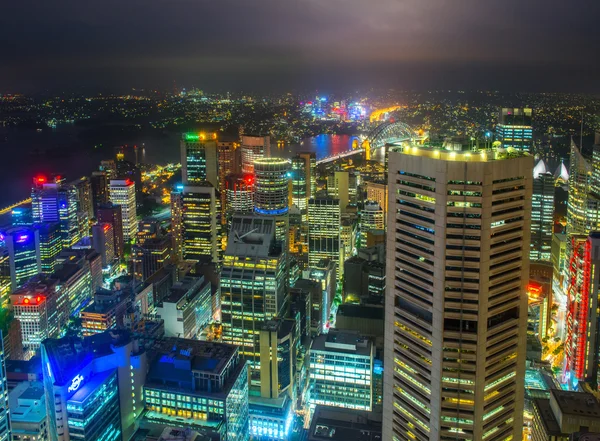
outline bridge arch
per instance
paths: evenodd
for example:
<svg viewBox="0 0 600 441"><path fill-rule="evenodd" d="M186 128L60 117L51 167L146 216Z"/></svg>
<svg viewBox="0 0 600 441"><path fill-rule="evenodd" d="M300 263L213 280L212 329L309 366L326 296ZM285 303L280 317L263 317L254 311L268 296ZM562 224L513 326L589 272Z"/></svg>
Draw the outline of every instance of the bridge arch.
<svg viewBox="0 0 600 441"><path fill-rule="evenodd" d="M393 122L384 122L373 129L368 135L363 144L367 159L370 159L372 151L386 146L386 144L397 143L407 141L412 141L416 139L420 139L419 135L406 123L399 121Z"/></svg>

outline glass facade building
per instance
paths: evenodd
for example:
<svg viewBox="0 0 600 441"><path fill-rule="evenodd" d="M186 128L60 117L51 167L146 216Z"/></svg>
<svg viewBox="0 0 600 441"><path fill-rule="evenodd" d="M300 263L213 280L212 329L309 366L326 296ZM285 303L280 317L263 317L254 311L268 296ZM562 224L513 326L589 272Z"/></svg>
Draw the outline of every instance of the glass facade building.
<svg viewBox="0 0 600 441"><path fill-rule="evenodd" d="M372 410L372 397L374 346L371 341L353 332L332 330L327 334L322 334L314 339L310 351L310 396L309 401L312 407L319 405L323 405L368 411Z"/></svg>
<svg viewBox="0 0 600 441"><path fill-rule="evenodd" d="M256 214L269 215L282 215L288 212L288 195L289 191L288 187L290 167L290 161L285 159L277 158L262 158L254 160L254 166L255 184L254 207Z"/></svg>
<svg viewBox="0 0 600 441"><path fill-rule="evenodd" d="M254 161L263 158L270 156L270 136L259 136L243 135L241 142L241 171L245 174L254 174Z"/></svg>
<svg viewBox="0 0 600 441"><path fill-rule="evenodd" d="M527 152L532 152L533 142L532 117L533 113L531 108L502 108L499 113L499 121L496 127L496 139L501 142L503 148L512 148Z"/></svg>
<svg viewBox="0 0 600 441"><path fill-rule="evenodd" d="M308 242L308 259L309 267L315 267L323 260L330 260L335 262L338 274L339 273L340 249L340 228L341 219L340 202L338 199L326 198L314 198L309 200L308 209L308 223L309 227Z"/></svg>
<svg viewBox="0 0 600 441"><path fill-rule="evenodd" d="M54 272L57 263L56 259L58 255L62 250L63 245L61 235L60 224L56 222L49 222L35 226L39 231L41 267L43 273L50 273Z"/></svg>
<svg viewBox="0 0 600 441"><path fill-rule="evenodd" d="M112 204L117 205L121 207L121 214L123 238L126 242L135 240L138 230L138 226L136 206L136 190L134 181L128 179L126 180L110 180L109 190L110 200Z"/></svg>
<svg viewBox="0 0 600 441"><path fill-rule="evenodd" d="M182 176L184 184L201 184L208 182L216 188L219 186L218 173L217 138L216 133L185 133L181 142L181 154Z"/></svg>
<svg viewBox="0 0 600 441"><path fill-rule="evenodd" d="M15 227L7 230L1 235L8 250L12 289L15 290L21 286L34 276L41 272L41 263L39 233L36 229L24 227Z"/></svg>
<svg viewBox="0 0 600 441"><path fill-rule="evenodd" d="M215 188L205 183L204 186L191 186L185 185L182 191L182 227L181 231L182 237L182 255L185 260L209 260L215 263L220 262L221 250L220 244L221 226L219 220L220 213L219 204L216 194Z"/></svg>
<svg viewBox="0 0 600 441"><path fill-rule="evenodd" d="M540 160L534 169L533 182L532 204L531 225L531 237L530 260L540 260L551 261L551 256L552 239L554 220L554 199L555 187L553 174L547 171L543 160Z"/></svg>

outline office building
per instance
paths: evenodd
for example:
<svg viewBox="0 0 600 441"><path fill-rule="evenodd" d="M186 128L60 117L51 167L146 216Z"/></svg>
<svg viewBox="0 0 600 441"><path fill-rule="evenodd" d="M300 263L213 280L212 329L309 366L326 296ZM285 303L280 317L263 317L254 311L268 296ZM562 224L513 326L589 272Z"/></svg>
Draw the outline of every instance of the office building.
<svg viewBox="0 0 600 441"><path fill-rule="evenodd" d="M58 280L39 275L20 288L14 291L10 296L14 317L20 324L22 344L28 358L37 352L43 340L47 338L55 338L65 331L69 320L70 306L68 300L68 293L63 289Z"/></svg>
<svg viewBox="0 0 600 441"><path fill-rule="evenodd" d="M532 120L533 112L531 108L502 108L499 112L498 124L496 126L496 140L500 141L503 148L512 148L526 152L531 152L533 147L533 137Z"/></svg>
<svg viewBox="0 0 600 441"><path fill-rule="evenodd" d="M290 398L294 398L294 380L296 352L296 341L298 337L295 332L296 324L295 319L288 319L274 318L263 323L259 330L260 350L260 394L261 398L278 399L282 393L287 393Z"/></svg>
<svg viewBox="0 0 600 441"><path fill-rule="evenodd" d="M91 173L90 181L94 213L94 216L97 216L97 207L101 205L105 205L109 203L109 197L108 184L109 180L106 172L102 171L95 171Z"/></svg>
<svg viewBox="0 0 600 441"><path fill-rule="evenodd" d="M25 381L18 384L9 394L9 405L11 413L11 428L13 441L48 441L48 433L45 401L45 395L42 382L34 381Z"/></svg>
<svg viewBox="0 0 600 441"><path fill-rule="evenodd" d="M310 320L308 332L310 336L315 336L321 333L326 322L323 321L323 317L326 313L323 312L323 304L327 301L323 299L323 290L321 282L317 282L313 280L300 278L295 284L293 290L299 290L304 293L303 295L308 297L310 302Z"/></svg>
<svg viewBox="0 0 600 441"><path fill-rule="evenodd" d="M523 383L526 351L527 299L524 294L529 278L530 215L531 205L533 158L520 152L450 151L427 147L412 146L389 154L389 192L395 196L390 199L387 248L387 278L384 374L384 402L383 439L450 440L459 436L465 439L488 440L521 439L524 389Z"/></svg>
<svg viewBox="0 0 600 441"><path fill-rule="evenodd" d="M115 169L115 177L112 179L125 180L130 180L134 182L135 186L136 201L141 201L143 197L142 188L142 177L140 168L137 165L137 156L136 158L136 163L134 163L125 159L125 155L123 151L116 154ZM137 146L134 146L135 151L137 155Z"/></svg>
<svg viewBox="0 0 600 441"><path fill-rule="evenodd" d="M34 276L41 272L41 261L39 237L39 231L35 229L26 227L14 227L7 230L1 235L5 243L6 249L8 250L11 284L13 290L17 289Z"/></svg>
<svg viewBox="0 0 600 441"><path fill-rule="evenodd" d="M334 407L317 405L313 415L308 433L308 441L322 441L325 439L329 441L347 441L351 440L372 441L378 441L382 439L382 419L381 413L344 409Z"/></svg>
<svg viewBox="0 0 600 441"><path fill-rule="evenodd" d="M306 194L307 200L316 197L316 154L313 152L302 152L296 156L304 160L304 166L303 168L305 177L306 189Z"/></svg>
<svg viewBox="0 0 600 441"><path fill-rule="evenodd" d="M288 186L290 165L290 161L286 159L276 158L259 158L254 161L254 168L255 182L254 209L257 214L266 215L282 215L288 212Z"/></svg>
<svg viewBox="0 0 600 441"><path fill-rule="evenodd" d="M156 306L156 316L164 321L165 336L192 339L198 338L210 322L212 317L211 294L211 284L203 276L199 277L195 276L187 275L171 287L170 294L161 300Z"/></svg>
<svg viewBox="0 0 600 441"><path fill-rule="evenodd" d="M0 308L8 308L9 304L9 296L12 292L11 267L10 260L10 256L8 250L5 246L2 246L2 242L0 239Z"/></svg>
<svg viewBox="0 0 600 441"><path fill-rule="evenodd" d="M234 214L246 214L251 213L254 207L254 176L248 175L234 174L226 177L225 182L225 188L224 192L225 196L225 205L226 223L229 224Z"/></svg>
<svg viewBox="0 0 600 441"><path fill-rule="evenodd" d="M306 215L310 190L310 182L307 184L307 178L310 178L310 170L307 174L307 166L305 158L298 155L291 159L291 181L292 185L291 204L296 206L304 215L303 217L306 222Z"/></svg>
<svg viewBox="0 0 600 441"><path fill-rule="evenodd" d="M328 327L333 299L336 293L338 276L336 267L334 262L330 260L322 260L315 265L307 270L303 271L303 279L317 282L320 288L320 293L314 293L311 297L313 301L313 314L320 314L320 321L323 327L318 332L325 332ZM298 286L305 286L303 283Z"/></svg>
<svg viewBox="0 0 600 441"><path fill-rule="evenodd" d="M193 340L166 338L156 344L152 351L152 359L144 389L146 412L144 416L145 422L161 425L170 425L204 432L213 439L219 439L223 441L247 441L249 432L248 419L248 371L246 363L241 358L237 347L227 344Z"/></svg>
<svg viewBox="0 0 600 441"><path fill-rule="evenodd" d="M217 195L214 187L205 182L204 186L193 186L185 185L182 191L182 256L184 260L209 261L216 263L220 262L221 251L220 244L221 226L219 220L219 211Z"/></svg>
<svg viewBox="0 0 600 441"><path fill-rule="evenodd" d="M24 207L20 206L22 207L15 208L11 210L11 222L12 226L31 226L33 223L32 209L28 207Z"/></svg>
<svg viewBox="0 0 600 441"><path fill-rule="evenodd" d="M219 184L218 171L217 137L216 133L184 133L180 145L181 153L182 175L184 184L195 185L204 185L205 182L209 182L213 187L218 188Z"/></svg>
<svg viewBox="0 0 600 441"><path fill-rule="evenodd" d="M309 200L308 211L308 224L309 228L308 243L308 259L309 267L314 267L322 260L332 260L338 267L340 260L340 222L341 218L340 203L339 199L323 198L314 198Z"/></svg>
<svg viewBox="0 0 600 441"><path fill-rule="evenodd" d="M219 140L217 143L218 166L219 184L218 190L221 192L225 189L225 179L230 175L239 173L241 170L241 158L240 143L233 140Z"/></svg>
<svg viewBox="0 0 600 441"><path fill-rule="evenodd" d="M368 411L372 410L372 379L374 352L374 347L371 341L354 332L338 330L330 330L329 334L322 334L314 339L310 349L310 406L322 405Z"/></svg>
<svg viewBox="0 0 600 441"><path fill-rule="evenodd" d="M384 231L385 227L384 222L384 212L379 203L372 201L366 201L360 215L360 221L359 225L360 231L360 239L361 247L367 246L367 235L369 232L380 231Z"/></svg>
<svg viewBox="0 0 600 441"><path fill-rule="evenodd" d="M74 317L79 317L79 311L87 305L91 301L93 290L92 274L90 262L85 259L81 260L62 264L49 278L58 280L62 289L66 294L68 298L69 304L70 315Z"/></svg>
<svg viewBox="0 0 600 441"><path fill-rule="evenodd" d="M383 210L384 214L384 225L387 219L388 205L388 190L387 183L382 181L367 181L366 184L366 190L367 200L377 202Z"/></svg>
<svg viewBox="0 0 600 441"><path fill-rule="evenodd" d="M99 223L92 226L92 248L101 255L102 266L105 267L114 263L115 257L115 245L113 225L110 223Z"/></svg>
<svg viewBox="0 0 600 441"><path fill-rule="evenodd" d="M600 285L600 275L596 274L600 259L600 232L592 232L589 236L577 235L572 235L568 246L570 258L568 263L567 278L569 280L567 293L566 332L564 346L567 374L565 380L573 386L582 381L588 381L598 387L598 366L600 361L598 357L599 347L598 334L600 330L598 326L598 300Z"/></svg>
<svg viewBox="0 0 600 441"><path fill-rule="evenodd" d="M105 205L99 205L97 209L97 219L99 224L106 223L111 224L114 237L114 250L115 256L122 258L124 255L124 235L123 231L122 208L120 205L112 204L107 204Z"/></svg>
<svg viewBox="0 0 600 441"><path fill-rule="evenodd" d="M533 177L532 207L531 224L531 237L530 260L543 260L547 261L551 260L552 239L554 219L554 196L555 188L553 175L547 169L542 159L534 166Z"/></svg>
<svg viewBox="0 0 600 441"><path fill-rule="evenodd" d="M350 200L350 173L346 171L336 171L327 177L327 193L329 197L339 200L340 209L342 213L346 213Z"/></svg>
<svg viewBox="0 0 600 441"><path fill-rule="evenodd" d="M44 340L42 347L42 362L48 421L48 432L50 441L88 440L129 440L136 429L136 421L144 410L143 391L147 369L147 353L137 348L128 331L122 330L113 330L84 338L72 337Z"/></svg>
<svg viewBox="0 0 600 441"><path fill-rule="evenodd" d="M122 329L124 325L124 316L129 305L133 300L133 292L129 289L112 291L100 288L94 294L94 300L92 304L84 308L80 311L81 325L81 332L84 337L100 333L118 327Z"/></svg>
<svg viewBox="0 0 600 441"><path fill-rule="evenodd" d="M172 241L170 236L159 237L146 239L142 244L135 247L135 264L135 273L144 281L156 272L171 262L172 246Z"/></svg>
<svg viewBox="0 0 600 441"><path fill-rule="evenodd" d="M138 225L136 207L136 192L135 183L131 180L111 180L109 186L110 203L121 207L122 230L124 242L128 242L133 241L136 237ZM106 222L104 219L98 221Z"/></svg>
<svg viewBox="0 0 600 441"><path fill-rule="evenodd" d="M581 431L600 432L600 405L595 397L591 393L567 391L556 389L550 389L550 399L539 398L533 400L533 420L531 434L531 441L568 441L576 433Z"/></svg>
<svg viewBox="0 0 600 441"><path fill-rule="evenodd" d="M221 300L223 335L223 341L240 347L240 355L250 361L253 367L258 368L260 361L260 351L259 332L261 323L283 313L286 299L285 286L286 282L285 261L282 245L275 238L275 219L264 216L234 216L230 230L221 273Z"/></svg>
<svg viewBox="0 0 600 441"><path fill-rule="evenodd" d="M597 222L599 204L598 199L590 193L592 178L592 167L590 163L582 154L579 148L572 141L570 156L570 166L568 184L567 219L567 225L566 230L567 234L587 234L591 231L598 229L598 220Z"/></svg>
<svg viewBox="0 0 600 441"><path fill-rule="evenodd" d="M171 233L172 243L173 259L177 262L181 261L183 250L183 193L182 195L183 185L180 185L178 190L171 192L170 202L171 204Z"/></svg>
<svg viewBox="0 0 600 441"><path fill-rule="evenodd" d="M88 219L92 219L94 216L94 205L92 187L91 178L84 176L70 183L69 185L75 193L77 202L78 212L83 212Z"/></svg>
<svg viewBox="0 0 600 441"><path fill-rule="evenodd" d="M7 381L7 377L5 353L2 332L0 332L0 402L1 400L0 409L0 441L8 441L12 440L11 425L11 415L9 405Z"/></svg>
<svg viewBox="0 0 600 441"><path fill-rule="evenodd" d="M62 250L63 245L60 228L60 224L57 222L46 222L48 223L38 224L34 227L39 231L41 270L45 273L50 273L54 272L56 265L56 258Z"/></svg>
<svg viewBox="0 0 600 441"><path fill-rule="evenodd" d="M270 136L259 136L243 135L241 141L241 171L245 174L254 174L254 162L258 159L266 158L270 156Z"/></svg>

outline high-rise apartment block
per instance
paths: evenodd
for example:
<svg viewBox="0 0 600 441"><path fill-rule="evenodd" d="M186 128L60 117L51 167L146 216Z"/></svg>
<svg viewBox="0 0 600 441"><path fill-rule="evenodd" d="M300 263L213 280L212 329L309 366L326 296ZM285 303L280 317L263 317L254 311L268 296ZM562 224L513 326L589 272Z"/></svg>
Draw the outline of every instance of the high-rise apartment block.
<svg viewBox="0 0 600 441"><path fill-rule="evenodd" d="M386 301L383 439L390 440L490 440L520 439L522 434L527 316L527 299L525 292L529 277L529 259L533 157L517 152L470 151L451 151L421 146L413 146L389 153L389 190L390 196L387 245L387 288Z"/></svg>
<svg viewBox="0 0 600 441"><path fill-rule="evenodd" d="M121 208L123 239L126 242L133 241L136 237L138 226L136 206L136 193L135 184L132 180L126 179L128 180L111 180L109 186L110 201L114 205L120 206Z"/></svg>
<svg viewBox="0 0 600 441"><path fill-rule="evenodd" d="M533 113L532 108L502 108L499 113L498 123L496 127L496 139L501 142L503 148L512 148L527 152L532 152L533 142L532 117Z"/></svg>

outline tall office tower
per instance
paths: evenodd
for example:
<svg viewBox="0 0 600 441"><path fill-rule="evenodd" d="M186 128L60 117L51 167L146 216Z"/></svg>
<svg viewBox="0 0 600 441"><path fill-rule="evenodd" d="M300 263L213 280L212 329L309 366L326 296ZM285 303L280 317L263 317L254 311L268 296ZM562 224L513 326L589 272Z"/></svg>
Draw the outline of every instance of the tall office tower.
<svg viewBox="0 0 600 441"><path fill-rule="evenodd" d="M332 330L328 333L320 335L313 340L310 350L310 405L322 405L371 411L372 407L373 365L375 350L374 344L368 339L361 336L356 332Z"/></svg>
<svg viewBox="0 0 600 441"><path fill-rule="evenodd" d="M99 223L92 226L92 248L101 255L102 265L104 267L113 264L115 257L115 241L113 225L110 223Z"/></svg>
<svg viewBox="0 0 600 441"><path fill-rule="evenodd" d="M316 196L316 154L313 152L305 152L297 154L297 157L304 159L304 167L306 187L306 192L307 200Z"/></svg>
<svg viewBox="0 0 600 441"><path fill-rule="evenodd" d="M302 220L306 221L306 212L307 212L310 187L310 180L307 185L307 176L306 167L306 159L300 156L297 156L291 159L291 171L292 193L291 197L292 201L292 205L295 205L303 215L304 219Z"/></svg>
<svg viewBox="0 0 600 441"><path fill-rule="evenodd" d="M60 225L58 222L49 222L35 225L35 227L39 232L41 268L42 272L50 274L55 270L57 263L56 258L63 249L61 236Z"/></svg>
<svg viewBox="0 0 600 441"><path fill-rule="evenodd" d="M42 346L42 365L50 441L99 440L124 440L132 438L137 427L136 422L144 410L143 389L146 378L148 353L138 349L138 345L131 339L129 331L112 329L106 332L83 338L69 336L58 339L47 339Z"/></svg>
<svg viewBox="0 0 600 441"><path fill-rule="evenodd" d="M187 133L183 135L180 146L181 152L182 176L184 184L196 185L208 182L216 188L219 186L218 172L217 133L207 134L202 133L198 134Z"/></svg>
<svg viewBox="0 0 600 441"><path fill-rule="evenodd" d="M533 158L520 152L452 151L413 146L401 152L389 152L389 185L390 198L387 246L387 279L384 375L384 408L383 439L390 440L501 440L522 438L527 317L527 298L525 292L529 277L529 251Z"/></svg>
<svg viewBox="0 0 600 441"><path fill-rule="evenodd" d="M496 128L496 139L501 142L503 148L514 148L521 151L531 152L533 147L532 109L528 108L502 108L499 112L499 119Z"/></svg>
<svg viewBox="0 0 600 441"><path fill-rule="evenodd" d="M565 345L566 365L566 375L563 380L575 389L578 382L587 381L594 385L598 391L599 343L598 315L600 288L600 277L598 269L600 264L600 232L592 232L589 236L579 235L571 235L569 249L570 258L568 263L567 274L569 281L567 292L567 308Z"/></svg>
<svg viewBox="0 0 600 441"><path fill-rule="evenodd" d="M254 209L257 214L266 215L281 215L287 213L288 209L288 187L290 164L290 160L279 158L262 158L255 160L254 165L255 184Z"/></svg>
<svg viewBox="0 0 600 441"><path fill-rule="evenodd" d="M9 254L9 258L11 281L12 290L14 290L20 287L32 277L41 272L41 259L40 252L39 231L35 229L26 227L14 227L5 231L2 235Z"/></svg>
<svg viewBox="0 0 600 441"><path fill-rule="evenodd" d="M116 164L115 160L102 160L100 163L99 167L99 171L104 172L106 173L107 179L107 184L111 179L115 179L119 176L117 176L116 168Z"/></svg>
<svg viewBox="0 0 600 441"><path fill-rule="evenodd" d="M179 261L182 259L183 245L183 194L179 191L173 191L171 194L171 231L172 243L173 257L175 261ZM179 188L183 191L183 185Z"/></svg>
<svg viewBox="0 0 600 441"><path fill-rule="evenodd" d="M245 174L254 174L254 162L258 159L266 158L270 156L270 136L257 136L243 135L241 142L241 171Z"/></svg>
<svg viewBox="0 0 600 441"><path fill-rule="evenodd" d="M138 225L136 207L136 194L135 185L132 180L111 180L109 186L110 203L121 207L123 239L126 242L133 241L136 237Z"/></svg>
<svg viewBox="0 0 600 441"><path fill-rule="evenodd" d="M227 344L178 338L167 338L156 342L149 365L149 371L144 385L145 407L145 419L152 424L161 426L175 426L197 430L207 439L227 441L247 441L249 436L248 417L248 365L243 361L238 348ZM164 400L168 396L177 397L172 400ZM177 415L177 422L173 421L173 415Z"/></svg>
<svg viewBox="0 0 600 441"><path fill-rule="evenodd" d="M275 239L276 222L274 218L263 216L234 216L230 230L221 273L221 299L223 334L223 341L240 346L240 353L248 360L254 368L258 368L260 361L259 331L261 322L282 314L286 299L285 286L286 282L285 257L281 244Z"/></svg>
<svg viewBox="0 0 600 441"><path fill-rule="evenodd" d="M122 258L124 254L124 236L123 231L122 208L120 205L112 204L105 204L103 205L99 205L97 209L97 217L98 223L111 223L114 236L115 255Z"/></svg>
<svg viewBox="0 0 600 441"><path fill-rule="evenodd" d="M76 193L76 197L78 205L78 211L86 213L88 219L92 219L94 216L94 205L91 180L89 177L84 176L70 183L69 187L73 188Z"/></svg>
<svg viewBox="0 0 600 441"><path fill-rule="evenodd" d="M318 265L321 260L330 260L335 262L338 273L340 264L340 225L341 221L340 202L338 199L326 198L314 198L309 200L308 211L308 223L309 227L308 248L308 259L309 267L314 267Z"/></svg>
<svg viewBox="0 0 600 441"><path fill-rule="evenodd" d="M587 234L592 228L587 219L586 214L588 203L592 171L592 167L586 158L584 158L579 149L574 142L571 142L570 165L568 184L567 223L567 233L572 234Z"/></svg>
<svg viewBox="0 0 600 441"><path fill-rule="evenodd" d="M218 167L219 186L218 189L221 193L226 188L225 183L228 176L230 175L240 173L241 168L240 160L241 162L239 144L240 143L233 141L218 140L217 145Z"/></svg>
<svg viewBox="0 0 600 441"><path fill-rule="evenodd" d="M254 176L248 175L235 174L227 176L225 183L225 190L221 193L225 195L225 217L226 215L225 223L229 224L234 214L246 213L252 213L254 206Z"/></svg>
<svg viewBox="0 0 600 441"><path fill-rule="evenodd" d="M384 220L384 212L378 202L367 200L365 203L360 215L360 221L359 225L360 229L360 234L361 248L367 245L367 233L371 231L378 230L382 231L385 229Z"/></svg>
<svg viewBox="0 0 600 441"><path fill-rule="evenodd" d="M161 236L163 237L150 238L135 247L135 252L136 266L135 271L140 277L144 281L166 265L171 262L172 244L172 239L168 236Z"/></svg>
<svg viewBox="0 0 600 441"><path fill-rule="evenodd" d="M0 330L0 441L12 441L9 405L8 395L7 378L5 360L5 355L2 332Z"/></svg>
<svg viewBox="0 0 600 441"><path fill-rule="evenodd" d="M350 216L345 216L341 218L340 231L340 245L344 258L347 259L354 255L356 250L356 242L357 228L356 215Z"/></svg>
<svg viewBox="0 0 600 441"><path fill-rule="evenodd" d="M554 221L553 217L554 213L554 195L555 191L554 178L553 174L549 172L543 160L540 160L534 168L533 177L532 209L531 220L531 237L530 260L542 260L551 261L551 256L552 238Z"/></svg>
<svg viewBox="0 0 600 441"><path fill-rule="evenodd" d="M4 240L0 236L0 308L8 308L9 304L9 296L12 292L11 271L10 259L10 255L4 243Z"/></svg>
<svg viewBox="0 0 600 441"><path fill-rule="evenodd" d="M100 171L94 171L90 177L90 181L92 193L92 199L93 203L94 215L96 215L98 206L103 205L109 203L108 180L106 172Z"/></svg>
<svg viewBox="0 0 600 441"><path fill-rule="evenodd" d="M220 261L221 256L220 237L221 232L219 218L220 213L215 188L205 181L204 186L197 186L185 185L182 192L182 257L186 260L204 261L209 260L216 264Z"/></svg>
<svg viewBox="0 0 600 441"><path fill-rule="evenodd" d="M387 219L388 205L388 193L387 182L371 181L367 181L366 186L367 200L376 201L380 206L383 210L384 216L384 225Z"/></svg>
<svg viewBox="0 0 600 441"><path fill-rule="evenodd" d="M60 222L60 224L63 247L70 247L76 243L81 239L81 235L78 218L78 196L77 191L65 184L64 179L59 176L54 177L52 182L48 182L47 178L43 176L38 176L33 179L33 183L31 195L32 201L32 213L33 221L37 223L54 222Z"/></svg>
<svg viewBox="0 0 600 441"><path fill-rule="evenodd" d="M276 239L285 243L283 252L287 251L287 238L289 230L289 219L288 215L289 205L289 180L290 160L279 158L263 158L255 160L254 165L254 174L255 178L254 191L254 210L256 214L276 217Z"/></svg>
<svg viewBox="0 0 600 441"><path fill-rule="evenodd" d="M341 212L345 213L350 200L350 188L349 183L350 177L348 171L337 171L327 177L327 192L328 196L337 199L339 199Z"/></svg>
<svg viewBox="0 0 600 441"><path fill-rule="evenodd" d="M139 167L134 163L125 159L125 154L121 151L116 156L115 166L116 166L114 179L123 180L130 180L134 182L135 186L136 200L141 201L143 196L142 191L143 187L142 182L141 171Z"/></svg>

